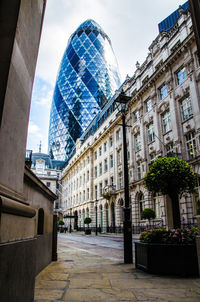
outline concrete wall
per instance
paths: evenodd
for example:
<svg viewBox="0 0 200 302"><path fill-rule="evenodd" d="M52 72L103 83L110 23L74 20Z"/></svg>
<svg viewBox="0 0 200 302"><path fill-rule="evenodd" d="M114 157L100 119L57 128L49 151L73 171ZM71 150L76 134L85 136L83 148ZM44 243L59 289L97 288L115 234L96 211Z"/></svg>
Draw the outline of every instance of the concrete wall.
<svg viewBox="0 0 200 302"><path fill-rule="evenodd" d="M1 265L0 274L0 297L1 302L7 302L11 301L20 302L24 302L33 301L34 295L34 283L35 279L36 259L36 239L31 239L15 242L11 242L7 244L0 244L0 261Z"/></svg>
<svg viewBox="0 0 200 302"><path fill-rule="evenodd" d="M0 156L0 268L0 302L31 302L34 298L34 285L35 275L51 261L52 253L53 209L53 202L57 197L26 167L24 169L25 162L26 140L33 82L45 7L46 0L1 0L0 5L1 18L0 27L0 42L1 46L0 55ZM44 212L44 226L42 234L38 235L38 212L41 207Z"/></svg>
<svg viewBox="0 0 200 302"><path fill-rule="evenodd" d="M24 165L26 142L30 105L33 82L37 57L43 17L44 1L42 0L21 0L17 25L9 71L4 101L3 112L1 124L0 141L0 185L12 189L15 193L22 194L23 190L23 181ZM10 13L10 9L6 9L13 6L13 1L9 0L1 3L1 13L5 18L4 23L1 27L5 28L9 19ZM8 35L9 37L9 32L5 31L5 40ZM3 67L0 65L0 74Z"/></svg>

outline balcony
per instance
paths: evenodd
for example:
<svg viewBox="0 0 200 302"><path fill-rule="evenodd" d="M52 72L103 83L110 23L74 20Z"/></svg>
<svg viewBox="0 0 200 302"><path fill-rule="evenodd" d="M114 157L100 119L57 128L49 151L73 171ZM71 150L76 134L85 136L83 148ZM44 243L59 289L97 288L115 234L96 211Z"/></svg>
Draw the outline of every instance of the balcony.
<svg viewBox="0 0 200 302"><path fill-rule="evenodd" d="M108 185L104 187L103 190L102 196L107 199L110 199L110 197L116 194L116 186L114 185Z"/></svg>

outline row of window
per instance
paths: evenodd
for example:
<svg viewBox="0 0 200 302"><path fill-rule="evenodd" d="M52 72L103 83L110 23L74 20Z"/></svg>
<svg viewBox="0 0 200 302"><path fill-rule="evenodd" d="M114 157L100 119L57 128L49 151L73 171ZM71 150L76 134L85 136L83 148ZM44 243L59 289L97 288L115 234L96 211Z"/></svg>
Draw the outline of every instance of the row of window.
<svg viewBox="0 0 200 302"><path fill-rule="evenodd" d="M185 68L182 68L177 74L177 83L180 84L186 79L186 73ZM168 93L167 86L165 83L159 90L160 95L160 99L162 100L166 97ZM153 106L153 104L152 99L148 99L145 103L145 112L150 112L152 110ZM134 122L138 121L140 117L139 111L136 111L134 114ZM186 119L184 115L183 117L184 121Z"/></svg>
<svg viewBox="0 0 200 302"><path fill-rule="evenodd" d="M104 159L104 172L107 172L108 170L108 159L106 159L108 158ZM110 158L110 168L113 168L114 163L113 159L113 155L111 153ZM102 175L103 171L102 163L99 163L99 175ZM95 166L94 171L94 177L97 178L98 174L98 173L97 169L98 170L97 166Z"/></svg>
<svg viewBox="0 0 200 302"><path fill-rule="evenodd" d="M181 105L181 110L182 120L184 121L186 120L193 115L192 106L191 100L190 97L186 97L186 98L182 100ZM147 108L148 109L147 112L149 112L152 108L152 101L151 99L146 102ZM138 121L140 118L140 116L139 111L135 111L137 112L134 112L134 122ZM164 117L163 118L164 120Z"/></svg>
<svg viewBox="0 0 200 302"><path fill-rule="evenodd" d="M98 154L96 150L95 152L94 155L95 161L97 159L97 155L101 156L102 154L102 146L100 146L98 150ZM103 147L103 151L106 152L107 152L107 142L104 142ZM111 136L109 139L109 144L111 148L113 145L113 140Z"/></svg>

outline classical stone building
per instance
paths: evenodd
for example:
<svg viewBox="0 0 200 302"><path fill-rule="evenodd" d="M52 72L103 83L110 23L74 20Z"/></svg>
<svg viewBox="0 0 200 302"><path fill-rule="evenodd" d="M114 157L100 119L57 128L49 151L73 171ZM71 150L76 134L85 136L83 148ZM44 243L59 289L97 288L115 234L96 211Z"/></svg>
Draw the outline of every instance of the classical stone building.
<svg viewBox="0 0 200 302"><path fill-rule="evenodd" d="M60 179L61 179L61 171L65 163L66 162L57 160L51 158L49 154L42 153L41 150L41 146L40 149L38 153L32 153L31 163L31 169L38 178L55 194L57 195L57 199L54 202L54 208L55 212L59 212L60 204L60 197L62 193L62 187Z"/></svg>
<svg viewBox="0 0 200 302"><path fill-rule="evenodd" d="M144 226L147 222L141 219L141 211L145 208L149 207L154 209L156 213L156 219L152 222L157 226L161 225L169 227L173 226L171 203L166 196L153 195L144 187L143 178L150 165L157 157L166 155L171 156L177 156L189 162L197 175L200 176L199 152L200 136L200 104L199 100L200 86L200 68L197 55L197 51L190 14L187 9L180 9L177 15L176 20L170 28L162 30L150 46L148 56L143 64L136 63L136 70L133 76L127 79L121 88L131 99L126 116L127 132L127 138L129 173L130 197L132 212L132 221L133 227ZM89 216L93 219L93 227L96 222L96 205L97 207L97 223L103 231L109 230L109 227L121 227L123 222L124 191L123 186L122 145L122 128L120 124L120 116L114 106L115 95L93 121L76 144L76 150L68 165L62 172L63 196L62 202L63 214L72 214L76 216L75 227L83 227L84 217ZM183 224L196 223L195 216L198 210L199 198L199 186L197 193L193 195L185 194L180 200L180 208L181 220Z"/></svg>

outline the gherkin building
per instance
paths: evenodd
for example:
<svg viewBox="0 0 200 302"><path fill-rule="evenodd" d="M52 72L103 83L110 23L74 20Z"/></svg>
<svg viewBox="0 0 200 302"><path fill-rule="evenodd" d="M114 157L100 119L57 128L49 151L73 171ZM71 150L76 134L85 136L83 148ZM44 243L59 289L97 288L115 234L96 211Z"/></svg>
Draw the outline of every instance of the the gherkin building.
<svg viewBox="0 0 200 302"><path fill-rule="evenodd" d="M120 83L118 67L112 48L110 39L97 23L92 20L87 20L79 26L69 39L67 47L62 59L55 86L51 109L49 131L49 152L56 160L68 160L72 149L76 141L81 135L96 115L119 87Z"/></svg>

